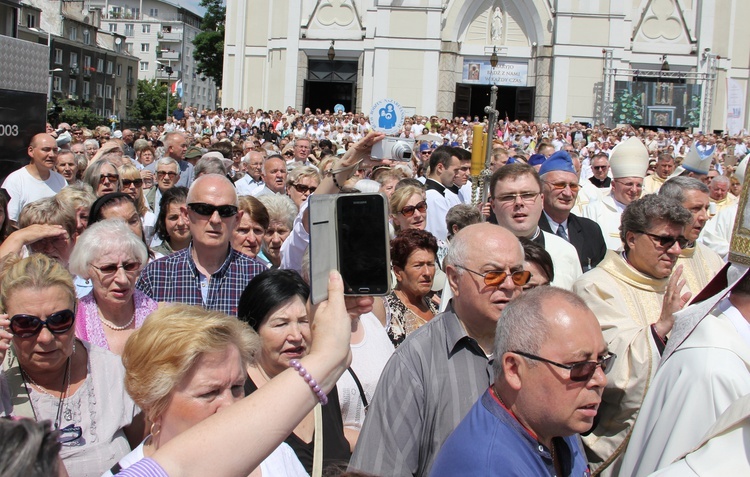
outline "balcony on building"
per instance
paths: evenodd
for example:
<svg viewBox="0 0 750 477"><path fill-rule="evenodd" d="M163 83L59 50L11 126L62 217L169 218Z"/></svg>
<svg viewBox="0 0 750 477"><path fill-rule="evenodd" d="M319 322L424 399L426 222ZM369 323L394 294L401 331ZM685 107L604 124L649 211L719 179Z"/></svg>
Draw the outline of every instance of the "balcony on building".
<svg viewBox="0 0 750 477"><path fill-rule="evenodd" d="M157 52L157 59L168 61L179 61L180 57L180 52L176 51L168 50L161 50Z"/></svg>
<svg viewBox="0 0 750 477"><path fill-rule="evenodd" d="M181 77L181 72L177 71L174 71L171 76L167 75L167 73L163 70L157 70L156 72L155 79L160 80L167 80L169 79L173 81L179 80Z"/></svg>

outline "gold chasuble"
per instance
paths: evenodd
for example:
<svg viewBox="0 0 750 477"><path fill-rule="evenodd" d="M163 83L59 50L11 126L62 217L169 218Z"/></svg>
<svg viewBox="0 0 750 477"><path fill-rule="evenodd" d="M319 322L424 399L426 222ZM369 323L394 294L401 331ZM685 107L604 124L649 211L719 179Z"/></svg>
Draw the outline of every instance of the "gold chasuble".
<svg viewBox="0 0 750 477"><path fill-rule="evenodd" d="M683 277L686 281L686 286L692 294L694 298L721 269L725 263L717 253L701 243L697 243L693 248L684 248L678 258L675 268L680 265L683 265Z"/></svg>
<svg viewBox="0 0 750 477"><path fill-rule="evenodd" d="M725 198L721 200L716 200L710 199L710 202L716 207L712 211L712 217L717 214L723 209L727 207L738 203L738 198L728 193Z"/></svg>
<svg viewBox="0 0 750 477"><path fill-rule="evenodd" d="M643 182L643 189L642 196L649 194L659 193L658 192L661 187L666 181L666 179L663 179L654 173L646 177Z"/></svg>
<svg viewBox="0 0 750 477"><path fill-rule="evenodd" d="M589 436L583 437L587 455L595 475L617 475L630 433L650 382L656 372L660 357L650 326L658 320L662 309L662 302L669 278L656 279L641 273L629 265L618 252L608 250L604 259L597 267L581 276L574 284L572 290L584 300L598 319L609 350L617 355L614 365L607 376L608 382L603 394L596 425Z"/></svg>

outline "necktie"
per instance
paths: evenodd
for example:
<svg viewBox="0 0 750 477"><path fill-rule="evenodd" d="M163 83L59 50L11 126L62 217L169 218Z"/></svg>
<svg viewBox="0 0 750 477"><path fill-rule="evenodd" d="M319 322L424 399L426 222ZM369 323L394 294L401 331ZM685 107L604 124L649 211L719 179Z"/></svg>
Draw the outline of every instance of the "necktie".
<svg viewBox="0 0 750 477"><path fill-rule="evenodd" d="M569 238L564 227L564 225L560 224L557 229L556 235L562 238L567 241L569 241Z"/></svg>

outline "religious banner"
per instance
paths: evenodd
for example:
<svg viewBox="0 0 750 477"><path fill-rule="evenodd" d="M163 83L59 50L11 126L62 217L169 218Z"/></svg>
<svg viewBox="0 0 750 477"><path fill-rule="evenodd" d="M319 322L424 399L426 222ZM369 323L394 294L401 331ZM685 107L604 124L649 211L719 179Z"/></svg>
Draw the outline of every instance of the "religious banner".
<svg viewBox="0 0 750 477"><path fill-rule="evenodd" d="M736 80L731 78L727 78L727 106L726 129L730 135L738 135L744 128L745 106L745 94L741 84Z"/></svg>
<svg viewBox="0 0 750 477"><path fill-rule="evenodd" d="M464 59L462 78L462 83L473 84L483 84L503 86L512 86L523 87L527 86L528 67L528 63L514 62L498 62L497 66L493 68L488 60L478 60Z"/></svg>

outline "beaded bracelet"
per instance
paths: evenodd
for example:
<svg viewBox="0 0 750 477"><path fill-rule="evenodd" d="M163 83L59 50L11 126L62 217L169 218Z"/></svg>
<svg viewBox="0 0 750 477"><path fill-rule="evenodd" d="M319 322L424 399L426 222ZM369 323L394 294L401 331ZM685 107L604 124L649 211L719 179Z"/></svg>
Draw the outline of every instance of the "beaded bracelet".
<svg viewBox="0 0 750 477"><path fill-rule="evenodd" d="M299 374L308 384L316 395L321 405L326 405L328 402L328 396L324 393L315 380L309 373L301 364L298 360L290 360L290 366L296 370Z"/></svg>

